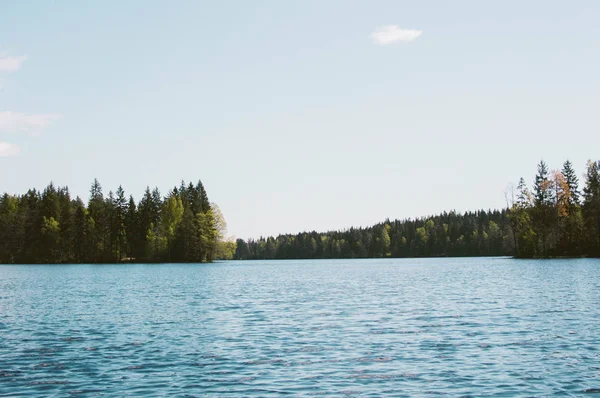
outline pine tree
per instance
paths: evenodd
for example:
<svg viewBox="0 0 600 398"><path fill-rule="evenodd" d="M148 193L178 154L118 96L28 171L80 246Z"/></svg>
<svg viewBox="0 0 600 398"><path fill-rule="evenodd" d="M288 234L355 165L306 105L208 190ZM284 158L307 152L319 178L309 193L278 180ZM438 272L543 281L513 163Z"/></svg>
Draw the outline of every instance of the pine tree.
<svg viewBox="0 0 600 398"><path fill-rule="evenodd" d="M538 166L538 172L535 178L534 189L534 203L536 207L543 207L552 205L552 195L551 184L549 180L549 172L546 163L542 160Z"/></svg>
<svg viewBox="0 0 600 398"><path fill-rule="evenodd" d="M176 231L183 217L184 209L181 199L173 192L170 197L164 202L163 207L161 220L160 233L161 237L164 239L166 248L166 256L168 262L172 261L172 250Z"/></svg>
<svg viewBox="0 0 600 398"><path fill-rule="evenodd" d="M580 205L580 196L578 184L579 184L578 178L574 169L570 161L568 159L563 165L562 174L564 177L568 186L570 195L569 199L569 203L571 206Z"/></svg>
<svg viewBox="0 0 600 398"><path fill-rule="evenodd" d="M60 234L60 244L61 262L74 262L74 244L77 238L74 234L74 204L71 200L68 188L65 187L58 190L58 196L60 208L60 223L61 227Z"/></svg>
<svg viewBox="0 0 600 398"><path fill-rule="evenodd" d="M139 246L139 240L140 242L139 234L138 217L136 204L133 196L130 196L129 201L126 208L126 213L124 218L124 222L126 234L126 249L127 253L130 258L136 258L138 254L137 249Z"/></svg>
<svg viewBox="0 0 600 398"><path fill-rule="evenodd" d="M136 250L136 258L138 261L142 259L147 259L147 255L153 251L148 246L148 235L153 229L155 218L155 209L154 209L152 193L149 187L147 187L143 197L139 203L138 208L138 212L137 225L138 229L137 233L138 239Z"/></svg>
<svg viewBox="0 0 600 398"><path fill-rule="evenodd" d="M76 263L80 263L89 261L89 254L91 250L89 242L90 237L89 236L87 211L83 203L78 196L75 201L74 222L74 260Z"/></svg>
<svg viewBox="0 0 600 398"><path fill-rule="evenodd" d="M568 187L562 189L563 192L568 192L568 213L565 221L563 227L562 241L560 245L561 254L569 256L581 255L583 249L581 245L583 238L583 221L580 203L579 180L571 163L568 159L563 165L561 172Z"/></svg>
<svg viewBox="0 0 600 398"><path fill-rule="evenodd" d="M177 228L174 245L173 257L176 261L185 262L197 262L201 261L200 253L201 249L200 235L196 217L194 215L190 207L184 209L182 219Z"/></svg>
<svg viewBox="0 0 600 398"><path fill-rule="evenodd" d="M60 261L60 204L57 191L52 182L44 189L41 196L40 211L38 214L39 220L39 226L42 238L39 243L39 254L41 262L46 262L55 263Z"/></svg>
<svg viewBox="0 0 600 398"><path fill-rule="evenodd" d="M552 182L554 190L555 208L553 230L554 240L556 243L555 254L563 256L568 254L570 246L569 243L569 233L568 229L569 223L569 218L571 211L574 207L571 203L571 194L570 187L565 177L562 173L555 170L552 173Z"/></svg>
<svg viewBox="0 0 600 398"><path fill-rule="evenodd" d="M542 160L538 166L538 173L536 174L534 186L534 212L533 223L536 234L539 238L538 245L538 255L543 257L548 256L552 247L552 243L550 239L551 228L554 220L554 216L552 208L553 204L553 193L552 184L549 178L549 172L546 163Z"/></svg>
<svg viewBox="0 0 600 398"><path fill-rule="evenodd" d="M588 253L594 256L600 256L600 162L589 161L586 174L586 183L583 194L584 199L583 208L583 215L586 225L586 232L587 240L586 244Z"/></svg>
<svg viewBox="0 0 600 398"><path fill-rule="evenodd" d="M117 248L118 228L117 222L116 199L113 192L109 190L109 194L105 201L106 222L105 229L103 232L106 244L103 256L103 262L118 262Z"/></svg>
<svg viewBox="0 0 600 398"><path fill-rule="evenodd" d="M200 202L200 211L204 213L207 213L211 208L209 200L205 189L201 181L199 180L196 187L196 190L198 194Z"/></svg>
<svg viewBox="0 0 600 398"><path fill-rule="evenodd" d="M68 188L55 187L52 182L40 193L34 189L21 196L13 196L6 194L0 196L0 263L118 262L128 257L130 261L211 261L215 255L219 232L225 228L224 219L216 206L219 218L215 216L202 184L177 187L163 200L158 189L147 188L138 206L131 195L127 201L123 188L119 186L114 195L112 191L105 197L98 179L94 179L90 189L90 195L87 208L81 199L71 200ZM235 242L225 242L218 254L222 258L232 258L235 251Z"/></svg>
<svg viewBox="0 0 600 398"><path fill-rule="evenodd" d="M31 263L39 263L41 256L40 254L41 248L39 244L42 238L41 233L41 217L40 194L34 189L28 191L22 201L24 208L25 215L24 226L24 241L22 253L18 262Z"/></svg>
<svg viewBox="0 0 600 398"><path fill-rule="evenodd" d="M4 193L0 199L0 263L11 263L18 262L22 255L22 246L24 242L25 227L24 207L20 202L18 197Z"/></svg>
<svg viewBox="0 0 600 398"><path fill-rule="evenodd" d="M211 262L213 258L215 249L217 235L218 233L215 224L214 216L211 210L209 210L205 213L201 212L197 214L196 218L199 229L199 240L200 244L199 247L200 251L199 256L200 257L199 261L206 261Z"/></svg>
<svg viewBox="0 0 600 398"><path fill-rule="evenodd" d="M115 205L115 216L112 233L116 236L116 245L117 261L121 261L126 253L127 249L126 215L128 210L128 204L125 196L125 192L120 184L116 192Z"/></svg>
<svg viewBox="0 0 600 398"><path fill-rule="evenodd" d="M105 203L101 185L97 179L94 179L90 191L90 198L88 204L88 214L92 224L89 227L90 239L92 246L90 256L92 262L100 262L104 260L104 255L105 249L108 244L106 240L106 226L107 222L106 218Z"/></svg>
<svg viewBox="0 0 600 398"><path fill-rule="evenodd" d="M521 176L519 183L517 187L518 194L517 199L517 203L516 203L518 207L524 209L529 207L531 203L531 195L527 188L525 181Z"/></svg>
<svg viewBox="0 0 600 398"><path fill-rule="evenodd" d="M187 195L187 205L195 216L202 211L202 207L201 203L200 194L198 190L194 186L190 181L186 191Z"/></svg>

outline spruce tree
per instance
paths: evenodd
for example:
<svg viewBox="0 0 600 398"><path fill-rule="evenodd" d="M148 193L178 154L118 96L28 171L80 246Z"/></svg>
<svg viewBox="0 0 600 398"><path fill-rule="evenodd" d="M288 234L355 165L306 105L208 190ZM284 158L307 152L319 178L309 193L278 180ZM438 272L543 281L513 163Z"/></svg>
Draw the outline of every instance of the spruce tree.
<svg viewBox="0 0 600 398"><path fill-rule="evenodd" d="M524 179L521 177L519 181L519 183L517 187L517 205L518 207L523 209L529 207L530 203L530 194L528 190Z"/></svg>
<svg viewBox="0 0 600 398"><path fill-rule="evenodd" d="M198 193L199 198L200 202L200 209L203 213L207 213L210 209L210 203L208 197L208 196L201 181L199 180L196 187L196 190Z"/></svg>
<svg viewBox="0 0 600 398"><path fill-rule="evenodd" d="M67 187L58 189L58 195L60 207L60 223L61 227L60 234L60 244L61 262L74 262L74 244L77 238L74 233L74 208L75 203L71 200L69 191Z"/></svg>
<svg viewBox="0 0 600 398"><path fill-rule="evenodd" d="M578 178L574 169L570 161L568 159L563 165L562 171L561 171L564 177L569 188L569 194L570 192L569 201L570 206L580 205L580 196L578 184L579 184Z"/></svg>
<svg viewBox="0 0 600 398"><path fill-rule="evenodd" d="M105 228L103 232L107 243L104 250L103 259L104 262L112 262L119 261L117 253L117 242L118 232L116 203L116 199L113 192L109 190L109 194L105 201L106 223Z"/></svg>
<svg viewBox="0 0 600 398"><path fill-rule="evenodd" d="M581 243L583 239L583 222L580 203L579 181L571 162L568 159L563 165L561 173L566 183L568 195L568 213L563 227L561 243L561 255L574 256L581 255L583 249Z"/></svg>
<svg viewBox="0 0 600 398"><path fill-rule="evenodd" d="M139 203L138 208L138 215L137 224L138 230L137 234L138 238L138 244L136 250L136 257L138 260L143 259L147 259L147 255L153 251L148 245L148 234L151 233L154 225L155 215L156 214L153 203L153 197L149 187L147 187L143 197Z"/></svg>
<svg viewBox="0 0 600 398"><path fill-rule="evenodd" d="M97 179L94 180L90 189L90 198L88 204L88 214L91 221L90 230L91 250L90 257L93 262L100 262L104 260L104 255L105 247L109 244L106 241L106 226L107 222L106 218L105 203L101 185Z"/></svg>
<svg viewBox="0 0 600 398"><path fill-rule="evenodd" d="M201 183L173 189L164 201L157 188L151 190L147 187L138 207L132 196L126 199L124 190L120 185L114 194L111 190L105 198L99 181L95 178L91 186L87 209L81 199L71 200L68 188L55 187L51 182L41 193L34 189L21 196L13 196L6 194L0 196L0 263L118 262L126 258L136 261L211 261L216 252L219 223L208 200L208 196ZM230 259L235 250L235 242L228 242L227 249L218 254Z"/></svg>
<svg viewBox="0 0 600 398"><path fill-rule="evenodd" d="M583 214L586 226L586 243L588 254L595 256L600 256L600 162L589 161L586 174L586 184L583 193L584 200L583 207Z"/></svg>
<svg viewBox="0 0 600 398"><path fill-rule="evenodd" d="M552 195L551 184L549 180L549 171L546 163L542 160L538 166L538 172L535 178L534 189L534 202L537 207L543 207L552 205Z"/></svg>
<svg viewBox="0 0 600 398"><path fill-rule="evenodd" d="M137 207L134 198L130 195L126 210L124 221L126 236L126 250L129 257L133 258L137 257L137 250L139 242L139 233L137 211Z"/></svg>
<svg viewBox="0 0 600 398"><path fill-rule="evenodd" d="M125 192L120 184L116 192L115 205L115 218L112 233L116 235L116 243L117 261L121 261L127 250L126 216L128 208L128 204L125 196Z"/></svg>
<svg viewBox="0 0 600 398"><path fill-rule="evenodd" d="M552 207L553 205L553 193L552 184L549 179L549 171L546 163L542 160L538 166L538 171L535 178L534 187L534 213L533 223L535 232L539 238L538 243L538 255L544 257L548 256L552 248L552 243L550 237L551 228L554 220Z"/></svg>
<svg viewBox="0 0 600 398"><path fill-rule="evenodd" d="M89 249L90 251L89 243L87 211L83 203L79 197L77 197L74 204L75 209L74 214L74 260L76 263L80 263L89 261Z"/></svg>

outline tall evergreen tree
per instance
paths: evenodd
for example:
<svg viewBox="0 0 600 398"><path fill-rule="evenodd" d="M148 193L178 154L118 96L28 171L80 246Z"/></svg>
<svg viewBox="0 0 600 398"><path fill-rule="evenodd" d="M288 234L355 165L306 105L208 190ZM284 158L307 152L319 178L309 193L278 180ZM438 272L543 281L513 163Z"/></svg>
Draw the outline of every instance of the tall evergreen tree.
<svg viewBox="0 0 600 398"><path fill-rule="evenodd" d="M591 255L600 256L600 162L589 161L586 173L586 184L583 193L584 200L583 207L583 214L586 225L586 242L587 250Z"/></svg>
<svg viewBox="0 0 600 398"><path fill-rule="evenodd" d="M135 258L138 254L138 248L140 244L138 220L137 207L133 196L130 196L126 209L126 213L124 217L124 222L126 234L126 249L127 253L130 258Z"/></svg>
<svg viewBox="0 0 600 398"><path fill-rule="evenodd" d="M112 233L115 237L116 245L116 255L117 261L121 261L126 253L127 249L127 241L126 218L128 209L128 205L124 190L120 185L116 191L115 204L115 213L112 231Z"/></svg>
<svg viewBox="0 0 600 398"><path fill-rule="evenodd" d="M22 195L0 195L0 263L88 262L115 261L210 261L215 258L327 258L503 255L515 254L521 257L550 256L600 256L600 165L597 161L588 164L583 192L580 200L577 176L571 164L567 161L560 172L550 172L544 161L539 164L532 194L528 191L524 180L520 179L516 199L509 209L459 213L447 212L432 217L404 220L385 221L370 227L318 233L314 231L245 241L224 241L224 221L218 207L210 203L205 189L200 180L196 185L183 183L163 199L158 190L147 188L138 206L132 196L127 200L122 187L104 197L100 183L96 179L92 184L87 208L79 198L71 200L69 190L49 184L42 192L33 189Z"/></svg>
<svg viewBox="0 0 600 398"><path fill-rule="evenodd" d="M207 193L201 181L199 180L196 187L196 191L198 195L200 202L200 208L199 210L204 213L207 213L211 208Z"/></svg>
<svg viewBox="0 0 600 398"><path fill-rule="evenodd" d="M551 206L553 198L552 194L551 183L549 179L549 171L546 164L542 159L538 166L538 171L535 178L534 189L534 203L536 207L542 207Z"/></svg>
<svg viewBox="0 0 600 398"><path fill-rule="evenodd" d="M543 256L548 256L551 245L551 228L554 220L553 203L553 190L552 184L549 178L549 171L546 163L542 160L538 166L538 171L535 178L534 187L534 206L535 210L533 220L534 229L538 237L537 250L538 255Z"/></svg>
<svg viewBox="0 0 600 398"><path fill-rule="evenodd" d="M74 245L77 237L74 234L74 203L72 202L68 188L65 187L58 190L58 194L60 210L60 244L61 262L74 262Z"/></svg>
<svg viewBox="0 0 600 398"><path fill-rule="evenodd" d="M60 204L57 190L51 182L44 190L41 196L41 210L38 216L41 235L38 252L42 262L48 262L52 263L59 262L61 257L60 248L61 233L60 222Z"/></svg>
<svg viewBox="0 0 600 398"><path fill-rule="evenodd" d="M181 199L173 192L170 197L164 202L161 219L160 234L164 242L167 261L172 261L172 252L176 231L183 217L184 209Z"/></svg>
<svg viewBox="0 0 600 398"><path fill-rule="evenodd" d="M184 210L181 221L178 225L174 242L175 250L174 256L175 261L188 262L194 262L201 261L200 253L201 251L200 232L197 223L197 219L194 215L191 208L187 206Z"/></svg>
<svg viewBox="0 0 600 398"><path fill-rule="evenodd" d="M89 228L90 239L92 244L90 256L91 261L96 262L100 262L105 261L104 257L105 249L108 244L107 240L106 227L107 223L104 198L101 185L97 179L94 180L90 189L90 198L88 204L88 215L90 219Z"/></svg>
<svg viewBox="0 0 600 398"><path fill-rule="evenodd" d="M80 198L78 197L75 201L74 208L75 206L74 217L74 243L73 247L74 253L74 262L79 263L90 261L89 255L92 250L90 242L90 237L88 212Z"/></svg>
<svg viewBox="0 0 600 398"><path fill-rule="evenodd" d="M517 189L518 193L517 200L517 206L520 208L527 208L531 203L531 195L527 188L525 181L521 176Z"/></svg>
<svg viewBox="0 0 600 398"><path fill-rule="evenodd" d="M572 206L576 206L580 204L579 181L571 162L568 159L564 164L561 172L565 179L568 186L570 195L569 200L569 204Z"/></svg>

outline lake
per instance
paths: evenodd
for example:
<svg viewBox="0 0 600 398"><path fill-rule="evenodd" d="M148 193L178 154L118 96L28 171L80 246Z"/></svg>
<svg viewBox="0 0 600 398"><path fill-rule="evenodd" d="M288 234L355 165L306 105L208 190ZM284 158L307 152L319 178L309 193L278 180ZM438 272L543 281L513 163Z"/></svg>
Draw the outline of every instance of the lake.
<svg viewBox="0 0 600 398"><path fill-rule="evenodd" d="M223 262L211 264L30 265L0 265L0 395L69 396L279 396L435 396L564 396L600 392L600 260L516 260L504 258L446 258L442 259L410 259Z"/></svg>

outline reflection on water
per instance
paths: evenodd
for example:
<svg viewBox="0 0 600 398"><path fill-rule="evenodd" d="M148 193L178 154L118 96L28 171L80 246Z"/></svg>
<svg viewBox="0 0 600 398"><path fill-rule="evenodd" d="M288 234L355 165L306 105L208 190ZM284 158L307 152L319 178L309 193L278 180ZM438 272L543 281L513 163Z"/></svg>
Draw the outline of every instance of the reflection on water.
<svg viewBox="0 0 600 398"><path fill-rule="evenodd" d="M134 396L259 396L284 395L360 396L371 395L406 396L446 394L450 396L558 396L600 393L600 260L525 261L481 259L434 259L256 262L234 262L215 264L131 265L0 266L0 395L77 396L127 395Z"/></svg>

